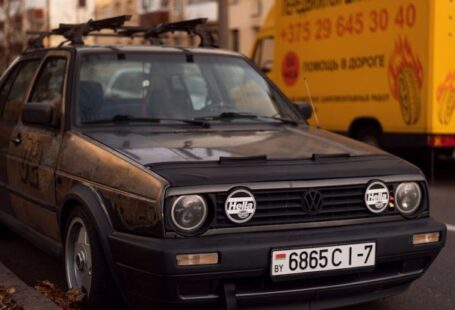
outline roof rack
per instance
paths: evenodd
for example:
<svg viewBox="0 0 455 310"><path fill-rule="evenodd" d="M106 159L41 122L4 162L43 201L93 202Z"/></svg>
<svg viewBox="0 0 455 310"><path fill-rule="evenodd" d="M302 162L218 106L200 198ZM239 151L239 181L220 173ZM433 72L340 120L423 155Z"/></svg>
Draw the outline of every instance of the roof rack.
<svg viewBox="0 0 455 310"><path fill-rule="evenodd" d="M166 23L153 27L128 26L124 26L124 22L131 20L131 15L124 15L100 20L89 20L88 22L79 24L60 24L59 28L54 29L48 32L29 32L29 34L37 34L38 36L29 40L27 49L35 49L44 48L44 38L56 35L63 36L66 40L62 42L59 46L69 42L73 45L84 45L83 36L90 36L128 37L132 38L141 37L147 40L152 44L159 45L163 44L161 36L166 33L185 32L191 35L195 35L200 37L201 41L199 47L217 47L210 33L199 27L199 26L207 23L208 18L202 18L172 23ZM112 30L114 33L98 33L103 30Z"/></svg>
<svg viewBox="0 0 455 310"><path fill-rule="evenodd" d="M200 18L189 20L171 23L164 23L154 27L138 27L134 26L126 27L122 27L122 30L118 32L121 35L128 36L132 36L140 34L152 44L160 45L162 44L161 35L167 33L181 32L185 32L191 35L195 35L200 37L201 41L199 45L201 47L217 47L210 33L203 29L198 26L202 25L207 24L208 20L207 18Z"/></svg>
<svg viewBox="0 0 455 310"><path fill-rule="evenodd" d="M124 15L120 16L98 20L94 20L90 19L87 23L73 24L60 24L59 27L48 32L43 32L39 33L38 37L30 39L28 43L28 49L44 48L44 38L56 35L64 36L63 37L68 40L62 42L60 45L70 41L72 45L84 45L83 37L86 36L91 35L92 32L104 30L112 30L115 32L127 22L131 19L131 15Z"/></svg>

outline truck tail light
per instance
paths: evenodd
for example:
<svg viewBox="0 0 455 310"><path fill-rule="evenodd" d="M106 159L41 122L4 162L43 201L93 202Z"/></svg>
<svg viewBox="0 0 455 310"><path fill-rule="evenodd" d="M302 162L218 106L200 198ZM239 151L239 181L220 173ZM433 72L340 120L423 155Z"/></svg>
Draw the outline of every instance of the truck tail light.
<svg viewBox="0 0 455 310"><path fill-rule="evenodd" d="M438 148L451 147L455 147L455 136L453 135L434 135L436 136L432 136L428 137L428 145L432 147Z"/></svg>

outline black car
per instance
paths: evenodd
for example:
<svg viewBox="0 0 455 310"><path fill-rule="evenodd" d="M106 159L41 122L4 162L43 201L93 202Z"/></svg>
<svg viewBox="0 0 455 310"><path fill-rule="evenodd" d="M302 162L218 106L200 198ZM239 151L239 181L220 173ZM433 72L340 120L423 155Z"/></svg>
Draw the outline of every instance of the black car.
<svg viewBox="0 0 455 310"><path fill-rule="evenodd" d="M29 49L12 64L0 80L0 220L44 249L63 256L68 285L87 294L85 305L88 309L128 308L139 309L274 307L304 305L319 309L365 302L402 292L425 272L445 244L446 226L431 219L427 181L419 168L380 150L308 125L306 121L311 115L310 104L294 105L243 56L214 48L210 37L198 27L200 20L147 28L121 26L128 16L78 25L65 25L32 41ZM115 30L115 36L138 37L153 42L145 46L86 46L82 37L103 29ZM200 37L202 46L194 48L161 45L162 34L174 31L185 31ZM51 35L63 35L71 44L53 48L43 48L42 39Z"/></svg>

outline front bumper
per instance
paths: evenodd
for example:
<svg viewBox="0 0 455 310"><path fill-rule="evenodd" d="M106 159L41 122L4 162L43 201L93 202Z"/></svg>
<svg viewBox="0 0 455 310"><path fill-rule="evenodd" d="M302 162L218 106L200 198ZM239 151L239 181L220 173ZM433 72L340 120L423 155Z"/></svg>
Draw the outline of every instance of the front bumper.
<svg viewBox="0 0 455 310"><path fill-rule="evenodd" d="M217 235L204 237L169 239L158 239L115 233L108 238L118 278L131 306L135 309L162 308L170 309L209 306L213 308L226 305L255 306L262 309L275 304L281 307L285 304L304 303L314 309L352 304L389 296L405 290L409 284L423 274L445 244L446 232L445 226L431 219L422 219L374 224L288 231ZM281 281L274 281L270 276L271 249L280 248L301 248L315 246L356 243L368 241L376 241L376 265L374 270L363 271L357 270L340 271L335 273L321 273L309 277L305 275L297 279ZM207 266L180 267L176 265L176 255L190 253L206 253L218 252L220 256L220 264ZM439 243L415 246L412 243L412 234L440 231L441 238Z"/></svg>

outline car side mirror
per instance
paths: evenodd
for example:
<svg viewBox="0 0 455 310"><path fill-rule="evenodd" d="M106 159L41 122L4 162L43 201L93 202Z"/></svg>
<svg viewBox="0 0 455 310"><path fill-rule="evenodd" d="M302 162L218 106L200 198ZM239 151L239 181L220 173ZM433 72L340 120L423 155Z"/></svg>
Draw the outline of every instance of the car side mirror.
<svg viewBox="0 0 455 310"><path fill-rule="evenodd" d="M47 102L39 102L41 103L33 102L29 102L24 105L22 112L22 119L23 123L29 124L38 125L49 127L53 127L54 125L53 119L54 109L54 104Z"/></svg>
<svg viewBox="0 0 455 310"><path fill-rule="evenodd" d="M299 113L303 119L308 120L313 116L313 108L311 104L311 103L304 101L300 101L298 102L294 102L293 104L296 109Z"/></svg>

